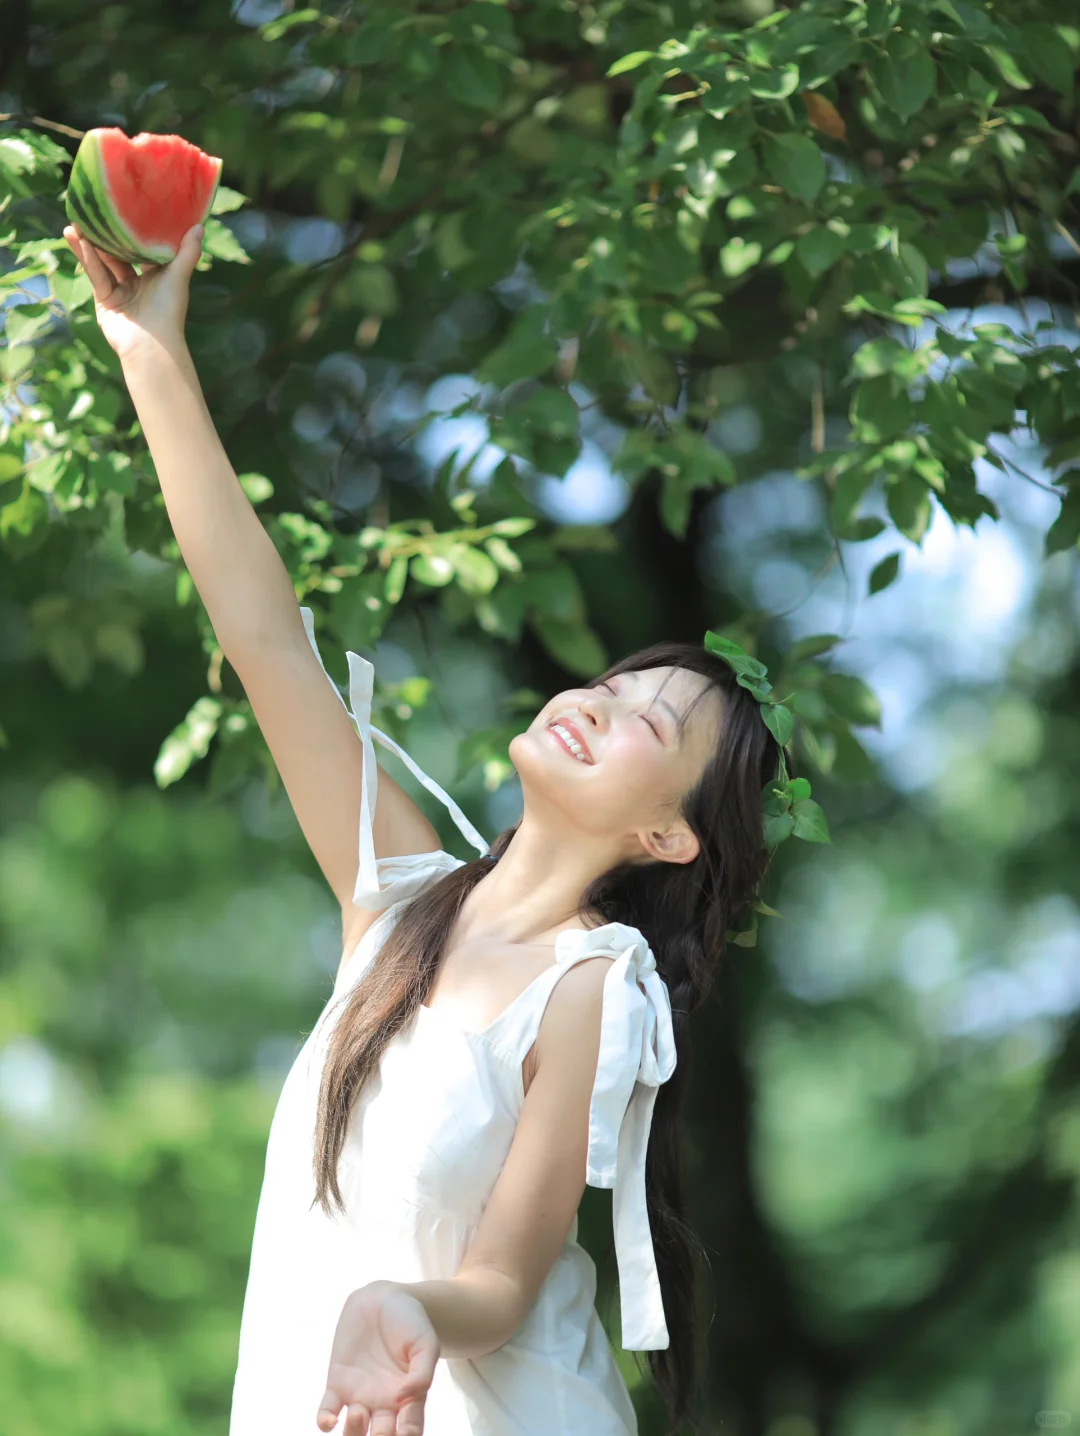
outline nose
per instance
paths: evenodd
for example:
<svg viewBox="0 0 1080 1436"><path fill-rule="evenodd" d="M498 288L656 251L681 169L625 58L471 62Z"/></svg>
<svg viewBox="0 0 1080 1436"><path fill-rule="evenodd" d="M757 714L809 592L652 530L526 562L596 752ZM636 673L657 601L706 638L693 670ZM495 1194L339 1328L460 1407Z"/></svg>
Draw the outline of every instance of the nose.
<svg viewBox="0 0 1080 1436"><path fill-rule="evenodd" d="M603 696L590 690L579 705L579 712L594 726L599 727L602 721L602 710Z"/></svg>

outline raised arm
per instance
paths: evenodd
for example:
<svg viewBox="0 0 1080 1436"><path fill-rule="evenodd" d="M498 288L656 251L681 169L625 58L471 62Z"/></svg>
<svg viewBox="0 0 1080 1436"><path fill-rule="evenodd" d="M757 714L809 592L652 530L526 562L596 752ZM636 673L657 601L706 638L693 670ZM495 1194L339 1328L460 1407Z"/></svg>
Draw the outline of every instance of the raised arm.
<svg viewBox="0 0 1080 1436"><path fill-rule="evenodd" d="M154 463L172 529L222 649L240 678L311 850L342 907L344 938L355 941L374 914L352 906L358 864L357 835L362 779L362 745L345 710L333 694L308 641L289 573L241 486L214 427L183 334L189 280L201 248L192 231L174 263L136 275L132 267L99 252L70 227L64 233L91 280L99 324L117 354ZM397 783L384 774L378 785L373 837L377 857L390 857L439 849L437 831Z"/></svg>

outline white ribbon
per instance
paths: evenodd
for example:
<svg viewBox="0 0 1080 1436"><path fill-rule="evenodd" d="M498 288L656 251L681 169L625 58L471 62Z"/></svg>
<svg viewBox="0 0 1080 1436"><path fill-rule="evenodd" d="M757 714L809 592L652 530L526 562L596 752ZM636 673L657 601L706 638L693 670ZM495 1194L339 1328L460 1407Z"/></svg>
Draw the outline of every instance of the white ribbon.
<svg viewBox="0 0 1080 1436"><path fill-rule="evenodd" d="M433 867L442 866L448 873L461 864L445 851L377 859L374 848L373 826L379 771L372 738L399 757L426 790L433 794L446 808L461 833L483 856L490 848L457 804L396 742L371 724L374 666L355 652L346 650L349 672L349 704L344 698L325 668L315 637L313 610L299 607L309 642L331 687L357 726L363 747L363 768L359 830L359 862L353 904L369 910L380 910L405 899L430 882ZM386 880L385 888L380 885L380 873Z"/></svg>
<svg viewBox="0 0 1080 1436"><path fill-rule="evenodd" d="M645 1166L652 1116L659 1085L670 1077L677 1063L669 993L657 970L654 955L638 929L618 922L590 932L573 930L559 934L559 958L616 953L605 979L599 1060L590 1105L586 1182L595 1187L613 1188L614 1239L619 1274L622 1344L626 1350L666 1349L669 1341L646 1201Z"/></svg>

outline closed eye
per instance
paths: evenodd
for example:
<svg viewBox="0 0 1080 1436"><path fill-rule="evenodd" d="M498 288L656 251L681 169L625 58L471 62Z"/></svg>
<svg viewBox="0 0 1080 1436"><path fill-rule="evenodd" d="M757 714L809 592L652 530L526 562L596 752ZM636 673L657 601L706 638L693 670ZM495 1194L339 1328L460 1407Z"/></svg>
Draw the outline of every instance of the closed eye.
<svg viewBox="0 0 1080 1436"><path fill-rule="evenodd" d="M654 723L644 714L640 715L650 728L659 741L664 742L660 734ZM605 680L598 685L607 689L615 696L615 689L609 681Z"/></svg>

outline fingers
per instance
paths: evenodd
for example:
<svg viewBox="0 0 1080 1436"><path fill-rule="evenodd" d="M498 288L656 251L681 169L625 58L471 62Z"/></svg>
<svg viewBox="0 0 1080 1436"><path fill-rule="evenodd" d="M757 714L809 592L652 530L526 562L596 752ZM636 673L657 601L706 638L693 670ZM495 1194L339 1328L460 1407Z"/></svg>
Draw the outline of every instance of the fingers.
<svg viewBox="0 0 1080 1436"><path fill-rule="evenodd" d="M347 1417L342 1436L370 1436L374 1428L369 1428L369 1410L361 1403L352 1403L348 1408ZM392 1426L390 1435L393 1436Z"/></svg>
<svg viewBox="0 0 1080 1436"><path fill-rule="evenodd" d="M118 282L111 271L104 264L98 250L77 231L74 226L68 226L63 230L64 236L78 259L91 283L94 298L98 302L104 302L110 297Z"/></svg>
<svg viewBox="0 0 1080 1436"><path fill-rule="evenodd" d="M396 1428L390 1428L390 1436L423 1436L424 1412L425 1401L422 1397L415 1400L406 1401L398 1410Z"/></svg>
<svg viewBox="0 0 1080 1436"><path fill-rule="evenodd" d="M102 261L118 284L133 280L137 277L133 266L129 263L109 254L104 251L98 251Z"/></svg>
<svg viewBox="0 0 1080 1436"><path fill-rule="evenodd" d="M332 1387L328 1387L323 1396L317 1416L317 1423L320 1429L327 1432L332 1431L337 1423L338 1417L343 1405L342 1398Z"/></svg>

